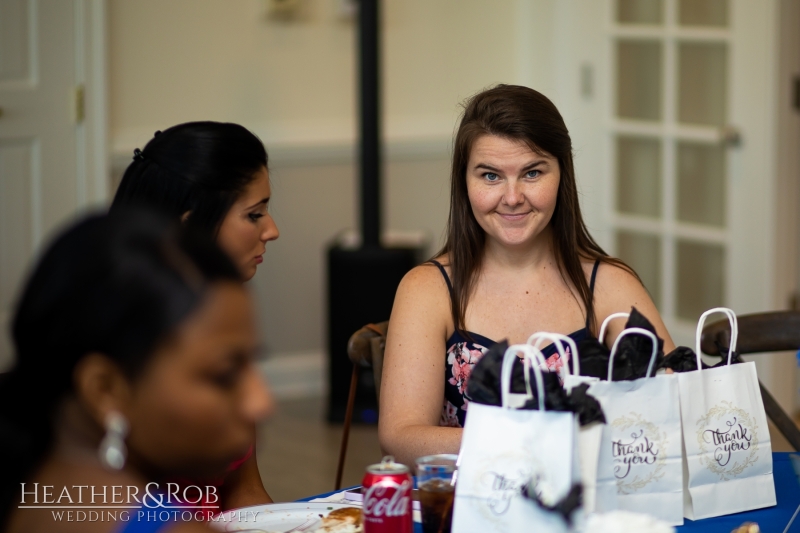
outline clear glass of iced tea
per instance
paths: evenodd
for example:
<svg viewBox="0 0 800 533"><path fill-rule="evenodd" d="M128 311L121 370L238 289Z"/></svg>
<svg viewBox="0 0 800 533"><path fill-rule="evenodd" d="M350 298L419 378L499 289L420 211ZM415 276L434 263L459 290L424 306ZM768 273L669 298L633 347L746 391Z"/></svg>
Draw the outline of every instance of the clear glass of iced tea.
<svg viewBox="0 0 800 533"><path fill-rule="evenodd" d="M455 486L455 478L457 455L451 454L439 454L421 457L416 460L417 483L422 519L422 526L424 533L450 533L451 527Z"/></svg>

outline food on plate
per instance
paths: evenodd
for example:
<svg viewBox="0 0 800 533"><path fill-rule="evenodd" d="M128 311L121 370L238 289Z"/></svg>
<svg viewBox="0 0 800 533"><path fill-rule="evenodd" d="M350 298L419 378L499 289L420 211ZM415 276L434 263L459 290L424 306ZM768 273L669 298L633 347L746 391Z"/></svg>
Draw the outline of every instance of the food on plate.
<svg viewBox="0 0 800 533"><path fill-rule="evenodd" d="M731 533L760 533L760 529L757 523L748 522L743 524Z"/></svg>
<svg viewBox="0 0 800 533"><path fill-rule="evenodd" d="M327 516L323 517L320 526L317 528L316 533L363 533L362 517L362 513L361 509L354 507L343 508L332 510Z"/></svg>

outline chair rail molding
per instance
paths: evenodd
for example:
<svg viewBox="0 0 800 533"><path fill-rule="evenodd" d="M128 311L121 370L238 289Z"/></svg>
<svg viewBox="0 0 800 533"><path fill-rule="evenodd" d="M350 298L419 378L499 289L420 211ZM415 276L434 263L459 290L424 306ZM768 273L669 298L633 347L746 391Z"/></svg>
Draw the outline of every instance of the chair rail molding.
<svg viewBox="0 0 800 533"><path fill-rule="evenodd" d="M259 364L259 370L267 382L272 394L278 399L295 399L321 397L327 392L327 358L325 354L321 351L302 351L271 354L267 360Z"/></svg>

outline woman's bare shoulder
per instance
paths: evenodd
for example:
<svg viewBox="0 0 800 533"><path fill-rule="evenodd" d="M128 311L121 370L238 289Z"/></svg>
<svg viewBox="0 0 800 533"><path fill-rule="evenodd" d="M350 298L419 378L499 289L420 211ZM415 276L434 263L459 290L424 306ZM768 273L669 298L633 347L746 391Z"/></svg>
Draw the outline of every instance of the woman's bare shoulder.
<svg viewBox="0 0 800 533"><path fill-rule="evenodd" d="M414 268L405 275L398 288L391 316L392 329L405 325L412 326L415 330L420 327L447 330L450 320L450 296L446 281L438 267L431 263L425 263Z"/></svg>
<svg viewBox="0 0 800 533"><path fill-rule="evenodd" d="M438 266L431 262L426 262L415 267L406 274L401 283L401 289L408 291L423 291L447 289L447 284ZM440 258L433 259L438 262L445 270L449 277L449 266L446 262L442 262Z"/></svg>
<svg viewBox="0 0 800 533"><path fill-rule="evenodd" d="M631 308L635 308L649 320L655 328L658 335L665 341L664 348L667 352L674 349L674 345L659 312L648 291L638 277L630 270L623 265L613 263L603 262L598 270L595 290L596 318L598 326L606 318L612 314L620 312L631 313ZM619 331L621 324L611 325L610 338L614 338Z"/></svg>
<svg viewBox="0 0 800 533"><path fill-rule="evenodd" d="M649 293L637 276L630 270L623 265L613 263L603 262L598 269L595 287L596 316L600 322L610 314L620 312L630 312L631 308L635 307L652 321L657 317L660 323L660 318Z"/></svg>
<svg viewBox="0 0 800 533"><path fill-rule="evenodd" d="M624 293L637 292L644 289L641 282L638 278L632 271L621 264L601 260L597 270L595 285L597 290L613 294ZM592 262L589 267L591 271L595 262Z"/></svg>

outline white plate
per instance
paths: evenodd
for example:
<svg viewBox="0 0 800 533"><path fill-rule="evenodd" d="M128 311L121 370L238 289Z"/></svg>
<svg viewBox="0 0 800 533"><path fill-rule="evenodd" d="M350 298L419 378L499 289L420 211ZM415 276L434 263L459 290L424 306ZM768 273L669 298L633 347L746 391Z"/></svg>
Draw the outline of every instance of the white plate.
<svg viewBox="0 0 800 533"><path fill-rule="evenodd" d="M317 526L321 516L326 516L331 510L349 507L359 508L355 505L332 503L321 503L302 502L298 503L290 503L270 504L237 509L225 512L219 520L209 522L216 530L229 532L270 533L283 533L317 518ZM309 528L305 530L311 533L316 526L309 523Z"/></svg>

